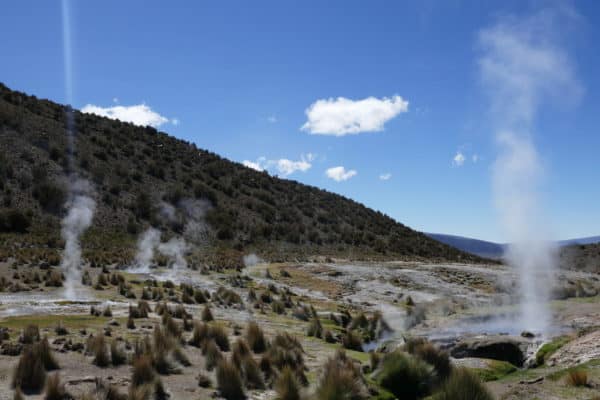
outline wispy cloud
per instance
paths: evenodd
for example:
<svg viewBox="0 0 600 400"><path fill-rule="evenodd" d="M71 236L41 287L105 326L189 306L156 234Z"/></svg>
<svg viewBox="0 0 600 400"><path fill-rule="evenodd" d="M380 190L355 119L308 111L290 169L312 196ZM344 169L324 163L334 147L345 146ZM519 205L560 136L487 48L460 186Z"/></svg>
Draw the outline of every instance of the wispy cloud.
<svg viewBox="0 0 600 400"><path fill-rule="evenodd" d="M312 153L308 153L305 155L301 155L300 160L291 160L286 158L276 159L268 159L265 157L259 157L256 161L244 160L241 164L258 171L267 171L281 175L286 177L296 172L307 172L312 166L312 161L315 159L316 155Z"/></svg>
<svg viewBox="0 0 600 400"><path fill-rule="evenodd" d="M278 120L276 116L274 115L272 115L267 118L268 123L269 122L272 123L276 123Z"/></svg>
<svg viewBox="0 0 600 400"><path fill-rule="evenodd" d="M316 100L306 111L307 121L300 129L315 134L341 136L366 132L374 132L383 130L385 123L402 113L408 111L408 101L397 95L390 98L380 98L370 97L359 100L353 100L342 97Z"/></svg>
<svg viewBox="0 0 600 400"><path fill-rule="evenodd" d="M260 172L264 171L265 167L263 166L265 158L261 157L256 161L244 160L242 164L247 167L255 170Z"/></svg>
<svg viewBox="0 0 600 400"><path fill-rule="evenodd" d="M345 181L357 175L357 170L346 170L344 166L336 166L338 167L333 167L326 170L326 174L328 178L332 179L338 182Z"/></svg>
<svg viewBox="0 0 600 400"><path fill-rule="evenodd" d="M152 110L150 107L142 103L142 104L127 106L116 105L111 107L105 107L89 104L83 107L81 111L85 113L93 114L125 122L129 122L141 126L149 126L158 127L169 122L169 119ZM174 120L178 123L174 123L178 124L180 120Z"/></svg>
<svg viewBox="0 0 600 400"><path fill-rule="evenodd" d="M387 180L391 179L392 175L391 173L384 173L379 175L379 179L383 181L387 181Z"/></svg>
<svg viewBox="0 0 600 400"><path fill-rule="evenodd" d="M464 155L461 151L457 151L452 161L453 165L457 167L461 167L464 165L465 159L466 159Z"/></svg>

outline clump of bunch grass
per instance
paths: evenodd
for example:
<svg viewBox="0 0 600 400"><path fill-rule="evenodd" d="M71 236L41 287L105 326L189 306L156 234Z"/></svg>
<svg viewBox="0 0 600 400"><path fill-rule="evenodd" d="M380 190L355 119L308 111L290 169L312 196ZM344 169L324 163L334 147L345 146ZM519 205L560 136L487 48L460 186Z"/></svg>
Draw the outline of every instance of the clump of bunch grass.
<svg viewBox="0 0 600 400"><path fill-rule="evenodd" d="M39 329L37 325L27 325L23 330L19 338L19 342L25 344L32 344L38 342L40 339L40 334Z"/></svg>
<svg viewBox="0 0 600 400"><path fill-rule="evenodd" d="M60 367L53 354L48 341L46 337L32 347L38 353L42 361L44 368L48 371L59 369Z"/></svg>
<svg viewBox="0 0 600 400"><path fill-rule="evenodd" d="M349 358L343 350L339 350L334 357L329 358L323 368L323 373L316 390L316 397L318 400L351 399L356 400L367 399L369 395L366 388L366 384L359 365Z"/></svg>
<svg viewBox="0 0 600 400"><path fill-rule="evenodd" d="M100 334L88 338L86 351L94 356L92 363L99 367L106 367L110 365L111 359L109 354L107 345L106 340L104 334L100 333Z"/></svg>
<svg viewBox="0 0 600 400"><path fill-rule="evenodd" d="M277 396L277 400L300 400L300 386L293 371L289 367L285 367L281 372L278 377L276 381L274 386Z"/></svg>
<svg viewBox="0 0 600 400"><path fill-rule="evenodd" d="M13 388L17 388L27 393L38 393L43 389L46 379L46 371L40 355L33 346L27 346L23 351L13 374L12 385Z"/></svg>
<svg viewBox="0 0 600 400"><path fill-rule="evenodd" d="M46 382L45 395L45 400L63 400L72 399L73 397L66 391L65 386L60 380L58 373L54 373L49 377Z"/></svg>
<svg viewBox="0 0 600 400"><path fill-rule="evenodd" d="M213 321L214 319L213 315L209 306L207 305L203 308L202 315L201 314L202 321L207 322Z"/></svg>
<svg viewBox="0 0 600 400"><path fill-rule="evenodd" d="M586 370L582 368L576 368L568 371L565 380L566 384L570 386L577 387L584 387L589 386L588 374Z"/></svg>
<svg viewBox="0 0 600 400"><path fill-rule="evenodd" d="M131 383L133 387L138 387L150 383L154 381L156 374L152 362L150 355L144 354L137 357L133 360L133 369L132 374Z"/></svg>
<svg viewBox="0 0 600 400"><path fill-rule="evenodd" d="M127 356L124 350L120 348L120 347L117 341L113 339L111 342L110 347L111 361L113 366L118 366L126 363L127 359Z"/></svg>
<svg viewBox="0 0 600 400"><path fill-rule="evenodd" d="M440 381L446 380L450 374L452 370L449 354L445 351L438 348L431 343L424 339L408 339L405 348L409 353L424 361L434 367L436 374Z"/></svg>
<svg viewBox="0 0 600 400"><path fill-rule="evenodd" d="M434 400L493 400L494 398L476 375L465 368L455 368L452 372L439 391L431 398Z"/></svg>
<svg viewBox="0 0 600 400"><path fill-rule="evenodd" d="M280 371L287 367L293 370L298 380L301 384L306 385L308 381L304 373L305 369L304 360L304 351L299 341L294 337L287 333L279 333L273 339L267 351L263 356L260 363L260 368L268 379L273 375L273 369Z"/></svg>
<svg viewBox="0 0 600 400"><path fill-rule="evenodd" d="M397 397L408 400L421 398L427 396L430 392L432 383L435 375L432 366L417 358L401 351L397 350L396 351L386 354L380 362L378 367L374 374L374 378L379 385L389 391Z"/></svg>
<svg viewBox="0 0 600 400"><path fill-rule="evenodd" d="M322 338L323 334L323 328L321 324L320 319L317 317L313 317L310 322L308 328L307 332L307 336L312 337Z"/></svg>
<svg viewBox="0 0 600 400"><path fill-rule="evenodd" d="M225 359L222 359L218 364L216 372L217 383L217 387L221 396L228 400L243 400L246 398L240 374L236 366Z"/></svg>
<svg viewBox="0 0 600 400"><path fill-rule="evenodd" d="M204 341L203 349L202 347L202 352L205 358L205 367L207 371L212 371L224 357L215 342L213 338Z"/></svg>
<svg viewBox="0 0 600 400"><path fill-rule="evenodd" d="M354 331L349 328L342 337L342 346L347 349L357 351L362 351L362 339L360 335Z"/></svg>
<svg viewBox="0 0 600 400"><path fill-rule="evenodd" d="M258 354L264 352L267 348L267 342L264 335L263 331L255 321L250 321L246 328L246 334L245 336L248 343L253 352Z"/></svg>

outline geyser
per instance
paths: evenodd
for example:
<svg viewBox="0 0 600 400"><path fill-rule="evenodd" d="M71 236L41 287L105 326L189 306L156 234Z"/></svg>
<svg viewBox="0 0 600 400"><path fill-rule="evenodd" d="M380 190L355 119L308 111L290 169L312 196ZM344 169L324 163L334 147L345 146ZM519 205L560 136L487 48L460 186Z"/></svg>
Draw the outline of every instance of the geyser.
<svg viewBox="0 0 600 400"><path fill-rule="evenodd" d="M87 186L85 181L71 182L71 191L70 198L67 204L68 212L62 222L62 228L61 232L62 236L65 241L65 248L62 256L61 267L65 272L65 294L68 299L74 299L75 294L74 289L75 284L80 281L81 249L79 239L83 232L91 225L96 205L94 200L85 194Z"/></svg>
<svg viewBox="0 0 600 400"><path fill-rule="evenodd" d="M479 39L483 53L479 63L483 83L491 98L491 113L499 152L493 168L493 190L495 203L510 243L506 256L509 263L517 269L519 278L520 317L515 328L531 330L538 333L547 333L551 323L551 317L548 305L550 291L554 283L554 251L550 243L548 219L543 210L543 201L540 192L544 169L536 148L533 134L535 117L539 108L549 100L569 101L580 97L581 89L574 75L568 55L561 46L559 36L576 13L563 7L555 9L547 9L527 18L504 17L495 25L480 32Z"/></svg>

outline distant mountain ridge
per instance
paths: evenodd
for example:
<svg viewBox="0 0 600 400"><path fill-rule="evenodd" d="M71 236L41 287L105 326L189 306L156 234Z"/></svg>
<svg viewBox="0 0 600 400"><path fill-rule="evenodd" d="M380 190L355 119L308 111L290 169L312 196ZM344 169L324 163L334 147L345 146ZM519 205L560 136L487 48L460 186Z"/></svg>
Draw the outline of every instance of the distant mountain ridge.
<svg viewBox="0 0 600 400"><path fill-rule="evenodd" d="M494 259L501 259L508 245L505 243L498 243L471 238L453 235L434 233L425 233L431 238L459 249L482 257ZM557 244L561 247L576 245L584 245L600 243L600 236L591 236L589 237L577 238L557 241Z"/></svg>

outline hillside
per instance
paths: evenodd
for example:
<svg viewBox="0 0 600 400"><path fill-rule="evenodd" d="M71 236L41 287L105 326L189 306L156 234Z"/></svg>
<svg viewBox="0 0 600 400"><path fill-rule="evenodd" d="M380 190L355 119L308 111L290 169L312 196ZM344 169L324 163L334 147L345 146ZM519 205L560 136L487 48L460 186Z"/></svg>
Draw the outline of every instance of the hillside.
<svg viewBox="0 0 600 400"><path fill-rule="evenodd" d="M316 255L361 259L377 258L481 261L477 258L434 240L352 200L320 189L255 171L149 127L143 127L74 111L76 130L74 168L79 176L91 182L97 207L92 226L82 239L87 258L100 254L114 262L128 262L139 234L149 226L159 227L167 236L183 234L185 222L182 203L187 199L201 199L210 205L203 221L206 228L201 244L205 255L220 251L243 254L254 252L271 259L296 259ZM0 227L5 254L25 249L61 250L60 221L65 212L67 153L65 106L13 91L0 83ZM169 218L164 217L164 207L171 209Z"/></svg>
<svg viewBox="0 0 600 400"><path fill-rule="evenodd" d="M494 259L499 259L503 256L506 245L487 241L454 235L431 233L427 233L428 236L436 240L469 253L478 255L479 256Z"/></svg>

